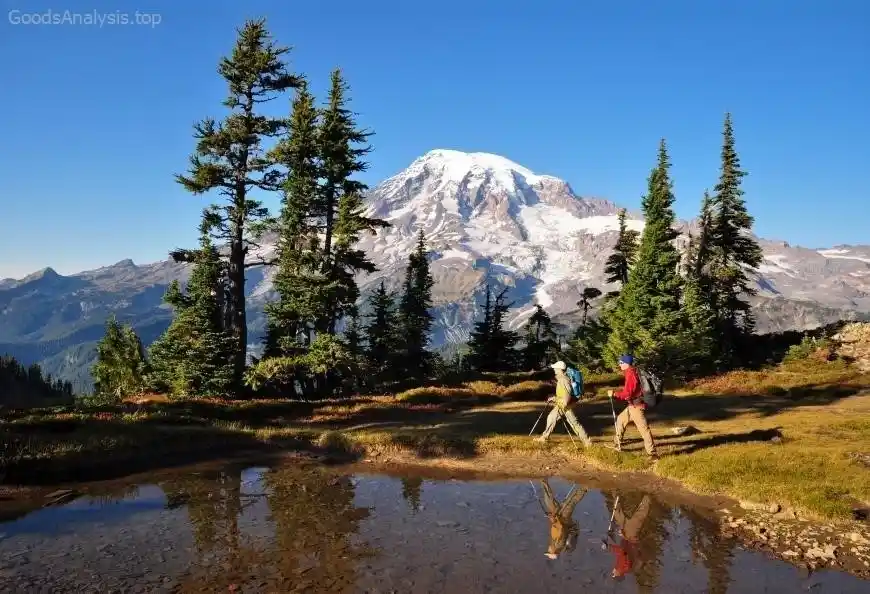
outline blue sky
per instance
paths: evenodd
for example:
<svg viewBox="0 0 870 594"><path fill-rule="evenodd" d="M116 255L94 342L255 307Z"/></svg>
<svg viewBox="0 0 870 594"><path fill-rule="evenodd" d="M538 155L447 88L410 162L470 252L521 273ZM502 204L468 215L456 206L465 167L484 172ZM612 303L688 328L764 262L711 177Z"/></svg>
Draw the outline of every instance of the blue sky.
<svg viewBox="0 0 870 594"><path fill-rule="evenodd" d="M193 143L190 126L203 116L221 116L225 89L215 69L219 58L232 48L236 28L248 17L266 16L277 40L293 47L292 68L307 75L321 96L333 66L344 68L360 123L375 131L371 167L364 177L370 185L398 171L429 149L442 148L499 153L537 172L563 177L581 194L603 196L630 208L638 208L660 136L670 142L678 217L694 217L703 190L716 182L723 112L733 112L738 150L747 171L746 198L760 235L810 247L870 242L870 76L870 4L859 0L671 1L652 3L625 0L524 2L483 0L413 2L392 0L309 2L267 1L135 2L1 0L4 14L0 29L0 213L0 277L18 277L48 265L65 274L130 258L139 264L164 258L170 248L194 245L199 214L208 199L187 194L173 181L173 173L184 171ZM158 26L14 25L11 12L117 12L121 8L160 16Z"/></svg>

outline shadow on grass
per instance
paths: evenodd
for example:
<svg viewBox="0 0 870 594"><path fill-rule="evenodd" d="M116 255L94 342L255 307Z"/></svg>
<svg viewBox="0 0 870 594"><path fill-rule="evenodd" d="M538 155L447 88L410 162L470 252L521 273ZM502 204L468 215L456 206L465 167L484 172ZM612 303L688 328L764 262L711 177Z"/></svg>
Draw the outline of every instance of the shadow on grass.
<svg viewBox="0 0 870 594"><path fill-rule="evenodd" d="M443 458L451 458L467 459L477 457L480 453L473 439L465 439L453 437L440 436L436 434L428 434L421 437L405 434L397 434L390 437L389 445L409 452L421 459L445 457Z"/></svg>
<svg viewBox="0 0 870 594"><path fill-rule="evenodd" d="M735 433L719 434L706 436L702 434L691 440L682 440L671 446L670 452L674 454L690 454L703 449L729 444L758 443L772 443L773 438L782 437L781 427L767 429L761 429ZM667 446L669 439L681 439L676 436L659 436L656 442Z"/></svg>
<svg viewBox="0 0 870 594"><path fill-rule="evenodd" d="M61 483L109 479L151 470L219 459L240 452L267 452L276 450L276 444L264 442L252 434L219 427L190 427L154 426L149 423L106 421L90 419L69 431L69 424L64 422L65 432L53 431L49 422L25 432L0 431L3 449L0 453L0 477L3 483L27 486L53 485ZM287 447L312 448L311 443L300 439L280 441L280 445Z"/></svg>
<svg viewBox="0 0 870 594"><path fill-rule="evenodd" d="M845 386L825 384L813 384L787 390L768 389L765 394L697 394L681 397L665 397L660 406L650 413L651 420L660 419L710 421L722 421L749 414L767 417L798 407L819 407L829 405L862 392L864 388L857 386Z"/></svg>

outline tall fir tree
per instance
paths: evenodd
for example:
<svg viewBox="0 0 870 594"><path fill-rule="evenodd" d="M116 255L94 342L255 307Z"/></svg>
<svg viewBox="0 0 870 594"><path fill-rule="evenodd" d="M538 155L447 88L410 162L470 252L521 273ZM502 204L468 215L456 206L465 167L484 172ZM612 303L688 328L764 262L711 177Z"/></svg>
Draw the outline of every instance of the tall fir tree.
<svg viewBox="0 0 870 594"><path fill-rule="evenodd" d="M671 353L671 367L676 368L683 377L700 375L715 368L714 337L714 318L707 297L702 279L692 273L685 279L682 298L683 320L684 325L677 335L680 344Z"/></svg>
<svg viewBox="0 0 870 594"><path fill-rule="evenodd" d="M362 232L375 233L377 229L389 226L384 220L364 217L362 194L368 187L353 177L369 167L363 158L372 150L366 143L372 133L357 127L354 115L347 107L349 89L343 78L340 69L332 72L327 104L322 110L318 138L318 153L320 157L322 180L314 206L314 213L321 221L323 238L321 266L323 273L328 277L329 289L325 302L329 311L326 317L318 321L317 329L322 332L334 333L338 321L357 300L360 294L353 275L359 272L374 272L376 268L364 251L353 248Z"/></svg>
<svg viewBox="0 0 870 594"><path fill-rule="evenodd" d="M519 340L519 334L505 327L505 317L513 303L505 303L506 287L493 298L491 288L487 284L484 304L483 319L475 323L474 328L471 333L469 343L468 362L471 368L477 371L510 371L516 369L518 354L515 347Z"/></svg>
<svg viewBox="0 0 870 594"><path fill-rule="evenodd" d="M152 344L149 350L151 372L149 378L153 389L176 396L218 396L232 394L238 387L235 373L236 337L225 329L219 296L223 290L224 278L223 271L224 265L210 239L208 220L202 220L200 246L194 256L194 264L185 292L181 290L176 280L170 285L163 300L175 309L175 317L163 335Z"/></svg>
<svg viewBox="0 0 870 594"><path fill-rule="evenodd" d="M535 304L535 310L526 323L524 344L521 355L523 368L527 370L537 370L543 368L547 363L556 359L559 346L558 339L552 327L552 321L549 315L541 305Z"/></svg>
<svg viewBox="0 0 870 594"><path fill-rule="evenodd" d="M606 282L610 284L617 283L623 288L628 281L630 269L634 263L638 247L639 231L627 228L626 215L626 209L620 209L618 216L619 228L617 240L613 252L608 258L605 265ZM608 295L613 298L618 295L619 291L612 291Z"/></svg>
<svg viewBox="0 0 870 594"><path fill-rule="evenodd" d="M345 378L347 387L357 392L365 383L365 376L368 370L365 355L364 332L358 307L355 304L348 308L342 337L348 353L353 362L351 366L351 373Z"/></svg>
<svg viewBox="0 0 870 594"><path fill-rule="evenodd" d="M190 159L188 175L176 175L176 181L196 196L217 189L225 198L225 203L210 205L205 218L208 229L217 240L226 242L229 248L227 270L230 323L229 332L236 340L233 356L233 377L238 384L245 369L247 344L247 323L245 293L245 268L262 262L245 262L250 245L255 245L257 223L267 218L269 212L252 194L251 189L274 191L279 189L282 176L271 156L263 148L263 139L279 136L286 126L286 120L267 116L257 111L262 104L299 85L300 79L287 71L283 57L290 49L273 44L264 19L246 22L239 32L232 55L221 60L218 71L227 83L230 92L224 104L231 112L220 124L209 118L195 125L196 149ZM178 258L190 261L194 256L189 252L177 252Z"/></svg>
<svg viewBox="0 0 870 594"><path fill-rule="evenodd" d="M581 293L581 298L577 304L583 313L581 323L583 326L587 326L588 316L588 312L594 300L601 296L602 292L598 288L592 287L586 287Z"/></svg>
<svg viewBox="0 0 870 594"><path fill-rule="evenodd" d="M694 239L692 248L689 252L689 265L691 274L700 281L709 278L712 257L711 242L713 231L713 220L712 201L709 192L705 190L698 219L698 233Z"/></svg>
<svg viewBox="0 0 870 594"><path fill-rule="evenodd" d="M303 354L312 341L315 323L329 315L324 304L327 280L321 269L321 257L317 235L318 227L314 212L321 172L317 137L318 115L313 96L309 91L304 82L299 89L294 100L287 134L272 151L272 157L288 170L283 186L281 209L277 222L276 270L273 282L278 299L265 306L268 322L265 344L265 356L291 357Z"/></svg>
<svg viewBox="0 0 870 594"><path fill-rule="evenodd" d="M577 304L582 312L581 325L577 327L568 343L566 358L576 366L584 369L588 372L601 369L601 355L602 349L607 339L608 328L603 320L607 317L606 313L595 319L589 319L588 313L593 301L599 298L602 294L601 290L595 287L586 287L581 293L581 298ZM605 305L609 304L605 300Z"/></svg>
<svg viewBox="0 0 870 594"><path fill-rule="evenodd" d="M763 259L763 253L758 243L751 234L753 219L747 211L741 185L742 179L747 174L741 168L735 145L731 115L726 114L724 123L720 175L712 201L712 223L709 243L712 254L712 284L713 300L720 355L724 362L733 363L737 356L741 338L754 330L754 319L747 298L757 293L747 273L760 265Z"/></svg>
<svg viewBox="0 0 870 594"><path fill-rule="evenodd" d="M434 283L429 266L428 252L423 231L418 234L415 250L409 256L403 290L399 304L399 322L401 341L401 350L402 368L409 377L420 380L426 377L431 372L432 360L431 354L426 350L433 321L433 317L430 311L432 304L432 290Z"/></svg>
<svg viewBox="0 0 870 594"><path fill-rule="evenodd" d="M91 371L94 382L94 395L101 399L110 399L117 400L140 392L144 386L147 367L145 356L141 341L131 325L122 325L113 314L107 321L105 334L97 345L97 359Z"/></svg>
<svg viewBox="0 0 870 594"><path fill-rule="evenodd" d="M576 366L588 373L604 370L603 349L607 343L610 330L605 321L606 315L600 318L588 320L586 324L577 327L570 339L566 351L566 358Z"/></svg>
<svg viewBox="0 0 870 594"><path fill-rule="evenodd" d="M355 357L361 356L364 350L364 342L363 329L361 323L358 306L354 305L349 308L346 318L347 323L343 333L344 341L350 353Z"/></svg>
<svg viewBox="0 0 870 594"><path fill-rule="evenodd" d="M485 296L483 305L482 318L475 322L469 336L467 361L471 368L477 370L483 370L486 366L492 353L492 348L490 339L493 328L493 307L491 287L487 284L485 290Z"/></svg>
<svg viewBox="0 0 870 594"><path fill-rule="evenodd" d="M675 217L673 209L674 197L669 172L670 163L664 138L659 145L657 166L651 172L648 182L648 192L641 202L646 223L642 234L636 262L629 278L608 318L611 331L605 353L608 364L614 366L619 355L623 353L632 353L647 364L659 368L666 368L669 354L676 348L676 335L685 328L685 319L681 307L682 278L679 273L681 258L674 242L678 235L674 229Z"/></svg>
<svg viewBox="0 0 870 594"><path fill-rule="evenodd" d="M394 349L399 338L397 330L397 316L394 297L386 289L383 280L377 289L371 296L369 300L370 313L365 327L366 357L367 362L376 383L387 381L396 377L392 368Z"/></svg>

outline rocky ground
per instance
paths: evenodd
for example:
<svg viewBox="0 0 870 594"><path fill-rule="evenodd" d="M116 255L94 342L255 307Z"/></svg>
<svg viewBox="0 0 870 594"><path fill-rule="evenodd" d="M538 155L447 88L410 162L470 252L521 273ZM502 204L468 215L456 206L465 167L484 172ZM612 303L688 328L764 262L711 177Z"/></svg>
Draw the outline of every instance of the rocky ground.
<svg viewBox="0 0 870 594"><path fill-rule="evenodd" d="M864 579L870 579L870 527L865 520L846 523L822 523L799 518L794 510L784 509L777 505L767 506L742 501L738 506L722 509L721 520L723 536L739 538L748 548L766 553L801 567L808 572L830 567L846 571Z"/></svg>

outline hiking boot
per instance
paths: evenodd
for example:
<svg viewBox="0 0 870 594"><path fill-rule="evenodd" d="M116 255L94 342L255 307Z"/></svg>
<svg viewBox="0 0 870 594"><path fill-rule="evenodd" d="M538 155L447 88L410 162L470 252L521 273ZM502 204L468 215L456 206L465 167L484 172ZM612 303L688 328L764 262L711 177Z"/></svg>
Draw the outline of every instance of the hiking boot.
<svg viewBox="0 0 870 594"><path fill-rule="evenodd" d="M545 443L547 440L548 439L544 436L535 437L533 441L541 443Z"/></svg>

